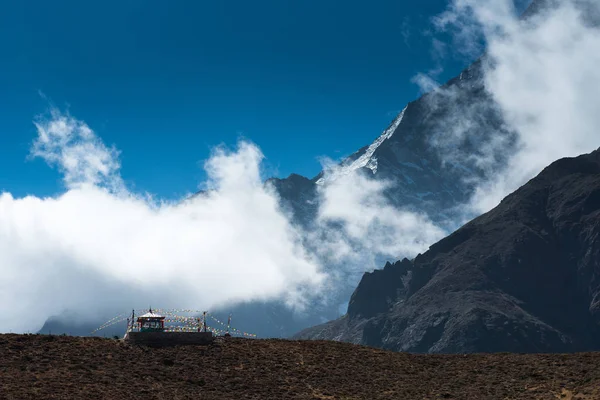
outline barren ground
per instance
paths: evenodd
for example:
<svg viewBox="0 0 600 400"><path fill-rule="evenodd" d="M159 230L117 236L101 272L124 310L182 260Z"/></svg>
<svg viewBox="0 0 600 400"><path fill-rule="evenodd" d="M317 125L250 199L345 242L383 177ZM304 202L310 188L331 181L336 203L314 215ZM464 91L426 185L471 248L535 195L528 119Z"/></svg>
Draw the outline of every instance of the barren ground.
<svg viewBox="0 0 600 400"><path fill-rule="evenodd" d="M600 399L600 353L520 355L515 354L437 355L417 355L391 352L338 342L230 339L213 345L155 349L133 346L112 339L13 334L0 336L0 398L7 399L217 399L430 399L440 398L461 399Z"/></svg>

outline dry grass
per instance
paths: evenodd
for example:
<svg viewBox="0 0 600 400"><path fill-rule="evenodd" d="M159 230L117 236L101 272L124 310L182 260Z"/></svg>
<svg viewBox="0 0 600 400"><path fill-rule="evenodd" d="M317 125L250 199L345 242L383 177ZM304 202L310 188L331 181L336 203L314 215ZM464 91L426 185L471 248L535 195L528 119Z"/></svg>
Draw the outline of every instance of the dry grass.
<svg viewBox="0 0 600 400"><path fill-rule="evenodd" d="M128 399L135 398L158 399L370 399L600 399L600 353L540 355L497 354L489 355L417 355L389 352L350 344L320 341L255 340L233 339L211 345L154 349L127 345L117 340L36 335L0 335L0 399Z"/></svg>

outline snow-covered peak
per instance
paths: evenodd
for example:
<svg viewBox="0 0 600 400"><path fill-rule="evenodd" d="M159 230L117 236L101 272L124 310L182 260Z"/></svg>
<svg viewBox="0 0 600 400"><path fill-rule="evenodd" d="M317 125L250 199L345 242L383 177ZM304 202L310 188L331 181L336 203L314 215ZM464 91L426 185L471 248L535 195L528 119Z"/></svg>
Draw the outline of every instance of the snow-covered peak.
<svg viewBox="0 0 600 400"><path fill-rule="evenodd" d="M326 172L320 179L316 181L316 184L321 185L327 182L335 180L342 176L348 175L357 169L365 167L369 168L374 174L377 172L377 159L374 155L375 152L384 141L392 137L392 136L402 121L406 108L406 106L388 128L370 145L362 155L355 160L349 163L342 163L342 165L338 167Z"/></svg>

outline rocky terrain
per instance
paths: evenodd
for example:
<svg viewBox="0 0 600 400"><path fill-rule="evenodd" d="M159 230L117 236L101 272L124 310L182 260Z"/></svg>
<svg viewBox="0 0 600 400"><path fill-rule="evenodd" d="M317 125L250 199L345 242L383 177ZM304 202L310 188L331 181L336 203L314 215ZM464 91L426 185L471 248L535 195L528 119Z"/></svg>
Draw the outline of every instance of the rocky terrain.
<svg viewBox="0 0 600 400"><path fill-rule="evenodd" d="M495 354L461 355L420 355L397 353L344 343L317 341L256 340L230 339L208 346L194 346L157 349L131 346L118 340L46 335L0 335L0 398L9 400L38 399L221 399L354 399L557 399L600 399L600 353L539 355Z"/></svg>
<svg viewBox="0 0 600 400"><path fill-rule="evenodd" d="M351 299L347 315L338 320L299 333L298 338L335 339L402 351L439 353L504 351L517 352L556 352L600 349L600 150L591 154L559 160L548 167L534 179L506 198L493 210L477 218L411 261L406 259L386 265L384 269L365 274Z"/></svg>

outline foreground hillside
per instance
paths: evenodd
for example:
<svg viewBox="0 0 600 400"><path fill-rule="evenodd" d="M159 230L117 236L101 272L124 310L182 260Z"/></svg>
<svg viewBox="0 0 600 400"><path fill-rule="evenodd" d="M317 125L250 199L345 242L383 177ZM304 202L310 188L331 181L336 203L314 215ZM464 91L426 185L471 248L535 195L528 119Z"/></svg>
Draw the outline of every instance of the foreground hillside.
<svg viewBox="0 0 600 400"><path fill-rule="evenodd" d="M596 351L600 348L600 149L589 154L554 162L536 177L507 197L493 210L475 219L412 260L404 259L375 272L365 274L351 298L346 316L330 323L306 330L297 336L301 339L333 339L399 351L439 353L510 352L529 353L552 352Z"/></svg>
<svg viewBox="0 0 600 400"><path fill-rule="evenodd" d="M430 399L438 398L487 399L536 399L573 398L600 399L600 352L563 355L522 355L510 354L466 355L419 355L391 352L339 342L231 339L208 346L155 349L136 347L111 339L14 334L0 336L0 399L63 399L67 398L110 399L150 398L163 399Z"/></svg>

